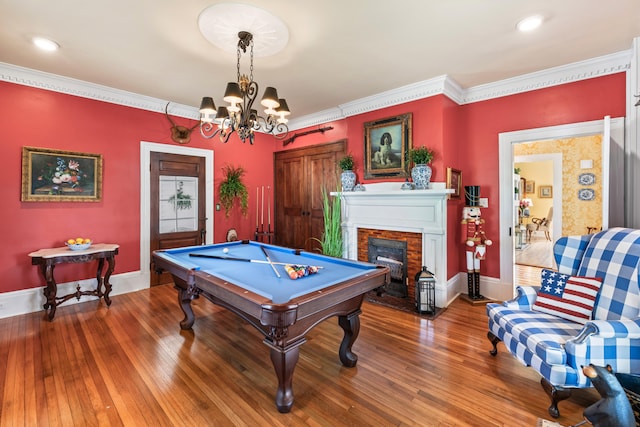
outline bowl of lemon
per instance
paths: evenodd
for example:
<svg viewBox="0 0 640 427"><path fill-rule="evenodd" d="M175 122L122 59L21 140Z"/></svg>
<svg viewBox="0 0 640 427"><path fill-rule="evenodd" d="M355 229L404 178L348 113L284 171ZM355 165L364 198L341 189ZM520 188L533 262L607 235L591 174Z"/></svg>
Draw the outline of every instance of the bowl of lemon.
<svg viewBox="0 0 640 427"><path fill-rule="evenodd" d="M88 249L91 245L92 243L91 239L85 238L77 238L73 239L69 239L65 242L69 249L73 251L77 251L84 250Z"/></svg>

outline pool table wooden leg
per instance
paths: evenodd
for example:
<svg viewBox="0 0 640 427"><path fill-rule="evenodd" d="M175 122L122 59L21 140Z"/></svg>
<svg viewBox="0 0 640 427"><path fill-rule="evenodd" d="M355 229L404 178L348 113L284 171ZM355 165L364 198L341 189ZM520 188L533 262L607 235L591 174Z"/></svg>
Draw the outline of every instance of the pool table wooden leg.
<svg viewBox="0 0 640 427"><path fill-rule="evenodd" d="M195 321L195 317L191 306L191 302L194 297L194 292L190 291L189 287L186 282L181 279L173 276L175 287L178 291L178 302L185 316L183 320L179 323L182 330L191 329Z"/></svg>
<svg viewBox="0 0 640 427"><path fill-rule="evenodd" d="M359 316L362 311L359 310L346 316L339 316L338 322L344 332L344 336L339 349L339 356L343 365L347 367L354 367L359 357L351 351L352 346L359 334L360 324Z"/></svg>
<svg viewBox="0 0 640 427"><path fill-rule="evenodd" d="M299 347L307 340L303 339L285 348L272 344L267 341L264 342L271 348L270 355L278 380L278 386L276 394L276 407L280 413L286 413L290 412L294 399L293 391L292 387L293 373L299 357Z"/></svg>

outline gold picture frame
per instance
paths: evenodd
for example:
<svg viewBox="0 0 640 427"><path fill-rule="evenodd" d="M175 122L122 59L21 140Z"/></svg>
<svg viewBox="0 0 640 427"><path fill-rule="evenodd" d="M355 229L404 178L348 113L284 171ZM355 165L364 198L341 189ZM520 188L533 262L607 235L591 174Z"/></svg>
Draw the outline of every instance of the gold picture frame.
<svg viewBox="0 0 640 427"><path fill-rule="evenodd" d="M449 194L449 198L456 198L456 199L460 198L462 180L461 171L453 168L447 167L447 180L446 185L448 189L453 189L454 191L453 193Z"/></svg>
<svg viewBox="0 0 640 427"><path fill-rule="evenodd" d="M535 192L535 182L532 180L526 180L525 189L525 193L530 194L534 194Z"/></svg>
<svg viewBox="0 0 640 427"><path fill-rule="evenodd" d="M538 197L541 198L552 198L552 186L550 185L541 185L539 186L539 190Z"/></svg>
<svg viewBox="0 0 640 427"><path fill-rule="evenodd" d="M26 202L97 202L102 200L102 170L103 162L102 155L80 152L31 147L22 147L22 182L21 201Z"/></svg>
<svg viewBox="0 0 640 427"><path fill-rule="evenodd" d="M408 177L408 153L412 146L411 134L412 130L412 113L405 114L364 123L364 179L373 179L383 177Z"/></svg>

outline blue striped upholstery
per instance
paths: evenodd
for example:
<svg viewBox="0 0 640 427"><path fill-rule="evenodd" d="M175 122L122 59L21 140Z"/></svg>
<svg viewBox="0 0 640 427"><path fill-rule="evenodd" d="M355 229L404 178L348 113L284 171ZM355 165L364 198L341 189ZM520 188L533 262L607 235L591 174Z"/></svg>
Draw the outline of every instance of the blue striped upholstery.
<svg viewBox="0 0 640 427"><path fill-rule="evenodd" d="M593 235L561 237L554 246L554 255L559 271L566 274L590 277L599 277L603 280L590 321L583 325L530 309L536 297L537 287L517 287L517 296L512 300L499 304L495 303L487 304L490 331L502 341L510 352L525 365L532 367L553 385L563 387L587 387L591 385L589 380L582 372L581 367L590 363L602 366L611 365L615 372L626 373L640 373L640 287L639 283L640 245L640 230L613 228Z"/></svg>

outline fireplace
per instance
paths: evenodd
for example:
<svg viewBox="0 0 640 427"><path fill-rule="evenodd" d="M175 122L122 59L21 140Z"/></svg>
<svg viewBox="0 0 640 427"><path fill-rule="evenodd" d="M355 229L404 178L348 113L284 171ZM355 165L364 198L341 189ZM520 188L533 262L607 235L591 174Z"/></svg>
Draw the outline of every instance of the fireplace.
<svg viewBox="0 0 640 427"><path fill-rule="evenodd" d="M449 300L457 295L454 289L448 291L447 272L447 197L454 190L446 189L443 183L431 183L431 188L424 190L400 190L401 182L365 184L365 191L335 193L331 195L341 197L343 218L342 227L345 246L344 258L368 261L369 237L407 242L406 262L395 255L381 255L382 258L403 262L406 269L404 289L408 298L413 298L415 293L411 281L424 265L433 273L436 280L435 289L436 307L446 307ZM377 262L394 262L378 258Z"/></svg>
<svg viewBox="0 0 640 427"><path fill-rule="evenodd" d="M391 280L386 287L386 292L390 295L403 298L408 296L407 253L407 241L383 239L370 237L368 239L368 261L375 264L389 267Z"/></svg>

